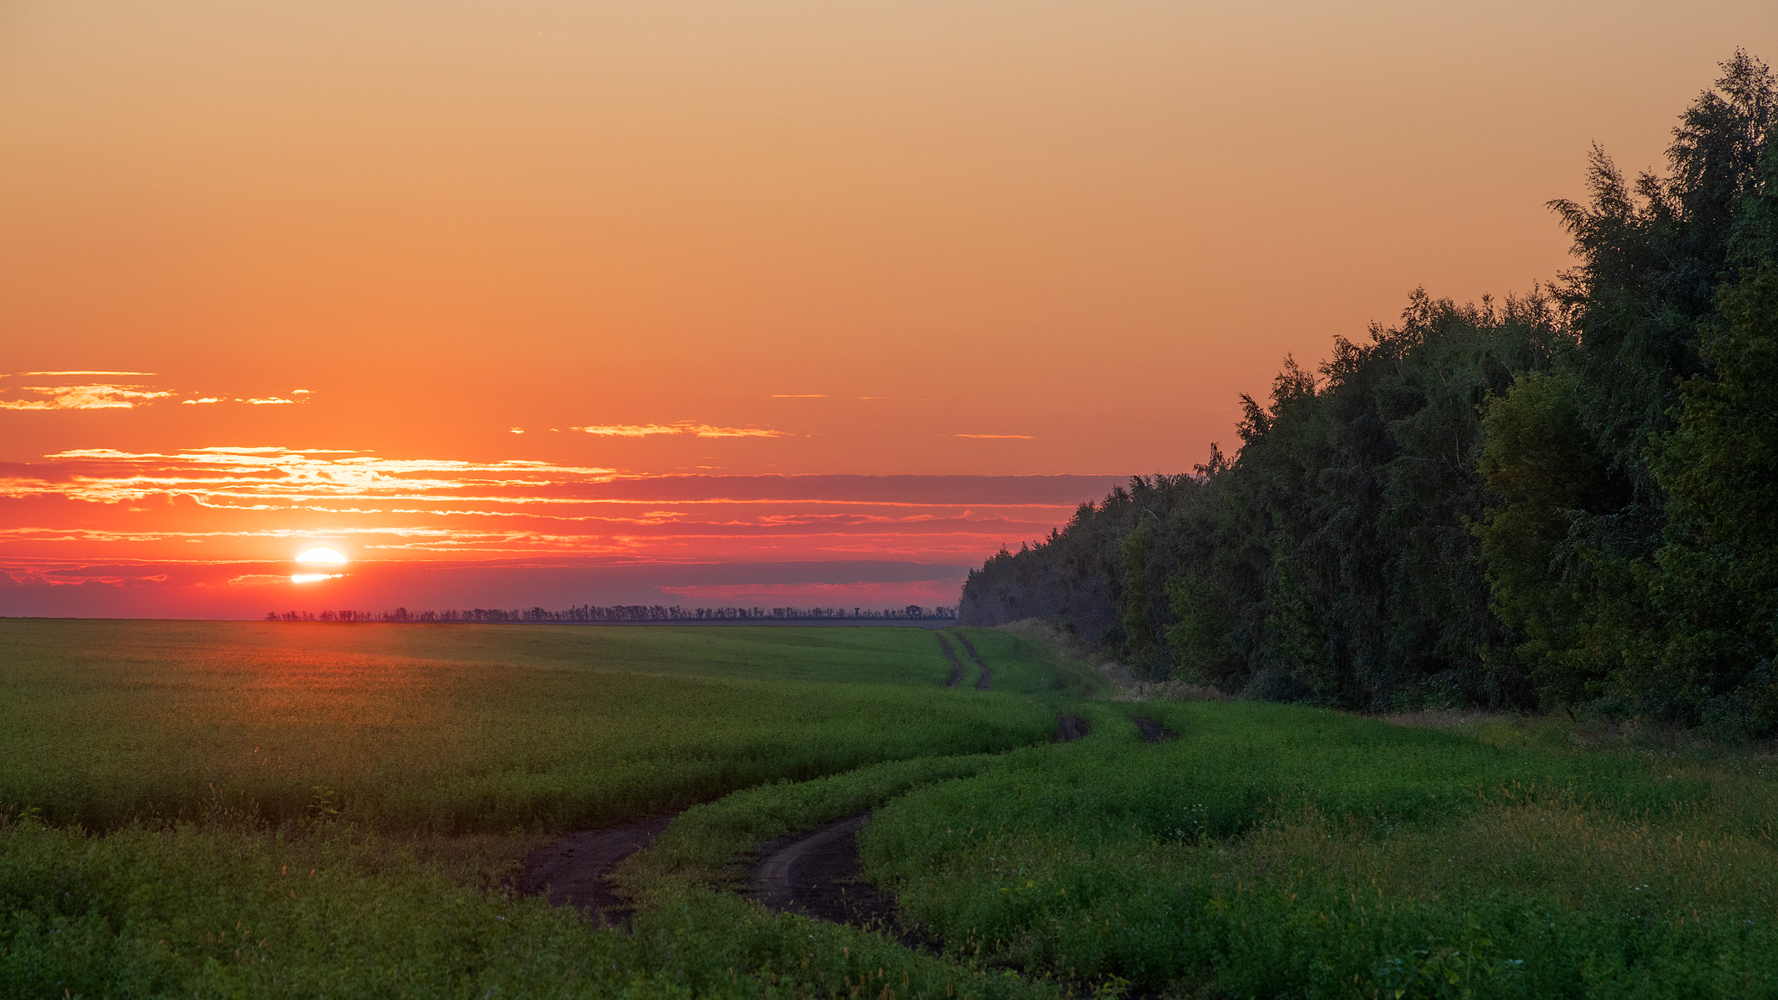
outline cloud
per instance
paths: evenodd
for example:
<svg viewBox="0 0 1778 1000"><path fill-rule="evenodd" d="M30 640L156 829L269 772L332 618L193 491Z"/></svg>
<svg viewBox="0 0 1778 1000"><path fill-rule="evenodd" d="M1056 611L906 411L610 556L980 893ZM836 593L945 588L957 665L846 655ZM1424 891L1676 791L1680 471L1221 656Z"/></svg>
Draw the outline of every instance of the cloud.
<svg viewBox="0 0 1778 1000"><path fill-rule="evenodd" d="M682 433L681 428L669 425L649 424L645 425L611 425L579 426L571 427L571 430L599 436L642 437L657 435L670 435Z"/></svg>
<svg viewBox="0 0 1778 1000"><path fill-rule="evenodd" d="M767 429L753 428L716 427L701 424L688 429L700 438L753 437L772 438L790 436L788 432Z"/></svg>
<svg viewBox="0 0 1778 1000"><path fill-rule="evenodd" d="M959 433L948 435L953 437L975 439L988 439L999 440L1003 439L1020 440L1035 440L1034 436L1017 434L981 434Z"/></svg>
<svg viewBox="0 0 1778 1000"><path fill-rule="evenodd" d="M94 381L75 384L0 388L0 394L11 394L16 398L0 398L0 409L19 410L63 410L130 409L187 392L163 391L141 383L103 382ZM154 377L154 372L80 371L0 373L0 381L25 377L70 376L123 376ZM314 390L296 389L287 397L271 396L248 398L233 398L234 402L258 406L273 405L291 405L307 402ZM229 397L211 396L194 396L180 400L182 405L206 405L229 401Z"/></svg>
<svg viewBox="0 0 1778 1000"><path fill-rule="evenodd" d="M525 431L522 427L514 426L509 429L509 433L517 435L521 435L525 433Z"/></svg>
<svg viewBox="0 0 1778 1000"><path fill-rule="evenodd" d="M599 436L616 437L643 437L669 435L689 435L701 438L731 438L750 437L773 438L790 436L788 432L759 428L721 427L689 421L680 421L672 424L614 425L571 426L571 430Z"/></svg>
<svg viewBox="0 0 1778 1000"><path fill-rule="evenodd" d="M1125 482L1123 476L647 476L532 460L468 461L392 456L360 451L242 445L155 451L108 448L70 449L30 463L0 463L0 574L91 587L0 585L0 613L214 615L260 584L290 588L291 558L311 544L348 544L359 555L351 578L309 584L324 593L362 593L365 607L426 606L428 588L450 585L457 606L554 607L583 603L663 603L659 586L731 585L734 591L691 591L687 599L723 603L873 605L951 604L967 568L1005 544L1042 537L1086 502ZM622 599L597 597L596 576L620 572L649 574L645 591ZM30 596L38 591L63 593L59 604ZM178 582L142 582L159 573L172 573ZM678 429L689 444L700 424ZM506 566L490 576L473 567ZM842 585L785 589L795 583Z"/></svg>
<svg viewBox="0 0 1778 1000"><path fill-rule="evenodd" d="M497 502L534 503L533 494L569 482L584 483L611 476L615 470L520 460L486 463L447 460L393 459L349 451L268 447L204 447L168 454L99 448L70 450L46 456L52 465L72 473L68 477L9 475L0 470L0 497L55 495L96 502L137 501L156 494L193 496L206 506L241 508L241 504L282 507L353 496L395 500L433 499L443 495L459 499L489 498Z"/></svg>
<svg viewBox="0 0 1778 1000"><path fill-rule="evenodd" d="M14 391L34 394L44 398L30 399L0 399L0 409L21 410L61 410L128 409L174 394L170 392L149 390L140 385L96 383L91 384L64 386L23 386Z"/></svg>
<svg viewBox="0 0 1778 1000"><path fill-rule="evenodd" d="M828 398L826 394L772 394L770 398L779 399L794 399L817 398Z"/></svg>

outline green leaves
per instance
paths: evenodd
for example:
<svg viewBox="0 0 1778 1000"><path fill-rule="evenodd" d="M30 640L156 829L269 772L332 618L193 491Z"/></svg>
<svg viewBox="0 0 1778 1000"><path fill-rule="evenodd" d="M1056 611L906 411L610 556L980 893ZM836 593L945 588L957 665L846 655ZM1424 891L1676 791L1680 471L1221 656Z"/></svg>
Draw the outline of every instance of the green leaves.
<svg viewBox="0 0 1778 1000"><path fill-rule="evenodd" d="M1711 377L1698 376L1683 382L1676 428L1652 447L1654 476L1669 496L1668 523L1652 583L1655 599L1668 615L1659 667L1666 685L1692 690L1699 699L1732 694L1751 732L1769 732L1778 725L1770 665L1778 651L1778 494L1778 266L1769 264L1722 294L1723 320L1707 327L1702 350L1712 369Z"/></svg>

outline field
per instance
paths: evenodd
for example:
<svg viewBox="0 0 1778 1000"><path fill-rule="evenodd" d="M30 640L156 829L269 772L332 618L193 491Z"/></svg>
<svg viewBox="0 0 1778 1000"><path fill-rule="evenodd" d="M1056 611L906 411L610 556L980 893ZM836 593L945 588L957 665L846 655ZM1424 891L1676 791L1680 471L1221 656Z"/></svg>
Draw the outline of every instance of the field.
<svg viewBox="0 0 1778 1000"><path fill-rule="evenodd" d="M0 996L564 996L1325 997L1778 996L1778 772L1766 747L1721 747L1591 719L1470 719L1432 729L1275 704L1106 701L1105 682L1026 634L952 629L993 671L989 691L959 683L935 635L922 629L555 627L0 621ZM858 841L866 878L894 889L920 948L878 933L766 911L740 895L759 846L783 835L874 810ZM552 834L684 808L657 842L626 861L616 880L638 907L634 934L591 928L577 913L513 891L520 859ZM1090 736L1051 744L1059 712L1082 716ZM1135 718L1164 724L1175 739L1143 743Z"/></svg>

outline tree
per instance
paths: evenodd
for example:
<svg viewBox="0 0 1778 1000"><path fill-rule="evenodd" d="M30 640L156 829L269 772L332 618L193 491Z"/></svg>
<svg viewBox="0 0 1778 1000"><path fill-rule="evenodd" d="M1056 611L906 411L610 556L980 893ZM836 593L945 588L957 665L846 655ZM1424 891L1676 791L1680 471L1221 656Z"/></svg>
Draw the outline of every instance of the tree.
<svg viewBox="0 0 1778 1000"><path fill-rule="evenodd" d="M1575 238L1576 267L1565 273L1557 297L1580 338L1549 380L1522 379L1489 412L1485 474L1497 497L1480 528L1496 612L1523 635L1516 652L1549 695L1568 700L1614 692L1665 714L1696 715L1676 701L1646 702L1650 690L1678 690L1658 678L1668 600L1656 600L1650 589L1659 574L1656 554L1666 541L1670 497L1650 463L1650 444L1673 431L1683 380L1709 377L1710 360L1701 349L1701 331L1721 323L1718 292L1760 257L1759 219L1770 221L1768 180L1775 108L1774 79L1765 65L1738 50L1719 80L1684 112L1668 151L1669 175L1642 174L1632 186L1598 147L1590 157L1590 203L1551 202Z"/></svg>
<svg viewBox="0 0 1778 1000"><path fill-rule="evenodd" d="M1667 526L1652 585L1656 601L1668 615L1661 657L1637 682L1683 704L1694 717L1730 718L1736 728L1762 734L1778 729L1778 681L1771 666L1778 655L1778 473L1778 266L1771 263L1721 294L1722 320L1706 328L1700 351L1712 374L1691 377L1680 388L1682 403L1675 429L1658 443L1652 472L1669 497Z"/></svg>

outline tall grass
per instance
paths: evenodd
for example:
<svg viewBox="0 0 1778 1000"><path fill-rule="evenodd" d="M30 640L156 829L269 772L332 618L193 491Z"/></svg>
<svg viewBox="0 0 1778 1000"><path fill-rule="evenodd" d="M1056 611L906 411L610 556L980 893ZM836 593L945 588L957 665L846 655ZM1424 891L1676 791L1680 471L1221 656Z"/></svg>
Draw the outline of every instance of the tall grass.
<svg viewBox="0 0 1778 1000"><path fill-rule="evenodd" d="M1211 996L1757 996L1778 993L1778 855L1771 836L1778 791L1768 777L1727 767L1680 770L1637 754L1575 753L1487 744L1472 736L1395 728L1324 712L1234 705L1146 707L1186 736L1177 743L1143 747L1104 727L1080 745L1015 755L1018 765L919 789L881 809L860 840L868 868L897 887L906 912L940 932L954 953L1079 980L1117 975L1144 989Z"/></svg>
<svg viewBox="0 0 1778 1000"><path fill-rule="evenodd" d="M574 910L454 883L413 851L363 831L336 825L279 833L226 824L129 828L98 839L29 821L0 823L0 997L381 998L541 997L606 998L778 998L947 995L978 1000L1054 997L1053 988L974 970L912 952L878 935L754 910L735 897L710 895L642 915L634 936L588 926Z"/></svg>

